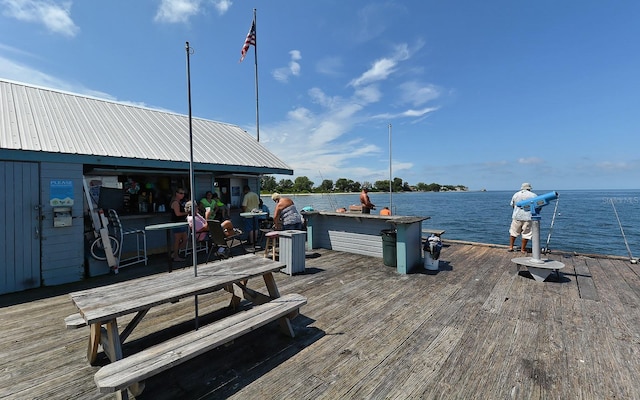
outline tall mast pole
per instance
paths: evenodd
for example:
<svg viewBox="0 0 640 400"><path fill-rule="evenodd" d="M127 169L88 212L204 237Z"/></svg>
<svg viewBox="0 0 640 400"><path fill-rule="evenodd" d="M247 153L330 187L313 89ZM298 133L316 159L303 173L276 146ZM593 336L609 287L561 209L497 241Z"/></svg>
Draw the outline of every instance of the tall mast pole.
<svg viewBox="0 0 640 400"><path fill-rule="evenodd" d="M390 197L389 202L390 206L389 207L392 213L395 214L393 211L392 200L392 191L393 193L392 187L393 183L392 182L392 125L390 124L388 125L389 135L389 189L389 195Z"/></svg>
<svg viewBox="0 0 640 400"><path fill-rule="evenodd" d="M257 30L256 11L255 7L253 10L254 14L253 19L254 17L255 36L256 36L254 48L254 55L255 85L256 107L256 133L257 141L260 142L259 119L259 104L258 81L258 67L257 44Z"/></svg>
<svg viewBox="0 0 640 400"><path fill-rule="evenodd" d="M191 198L189 201L193 201L195 194L193 156L193 140L192 117L191 92L190 75L190 55L192 50L187 40L185 47L186 51L187 69L187 80L188 102L188 117L189 135L190 155L189 170ZM195 250L196 248L196 234L192 235L192 248L194 271L195 276L197 276L197 255ZM195 233L195 218L196 210L192 205L191 215Z"/></svg>
<svg viewBox="0 0 640 400"><path fill-rule="evenodd" d="M191 199L188 201L192 201L195 194L193 158L193 141L192 118L191 95L190 72L190 55L192 51L187 40L185 47L187 66L187 81L188 103L189 138L190 150L190 185ZM194 269L194 274L197 278L197 262L196 239L195 231L196 229L196 221L195 217L196 211L196 207L192 204L191 210L192 224L193 225L192 232L192 257ZM199 329L198 304L198 295L194 296L195 310L195 329Z"/></svg>

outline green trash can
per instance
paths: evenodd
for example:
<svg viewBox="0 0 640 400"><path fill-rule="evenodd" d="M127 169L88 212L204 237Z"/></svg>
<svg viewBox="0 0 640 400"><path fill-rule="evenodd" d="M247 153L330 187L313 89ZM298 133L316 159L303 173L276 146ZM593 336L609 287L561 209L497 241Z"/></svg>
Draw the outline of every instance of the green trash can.
<svg viewBox="0 0 640 400"><path fill-rule="evenodd" d="M384 265L391 267L397 267L397 258L396 253L397 243L397 235L396 231L392 229L384 230L380 232L381 236L382 234L383 258Z"/></svg>

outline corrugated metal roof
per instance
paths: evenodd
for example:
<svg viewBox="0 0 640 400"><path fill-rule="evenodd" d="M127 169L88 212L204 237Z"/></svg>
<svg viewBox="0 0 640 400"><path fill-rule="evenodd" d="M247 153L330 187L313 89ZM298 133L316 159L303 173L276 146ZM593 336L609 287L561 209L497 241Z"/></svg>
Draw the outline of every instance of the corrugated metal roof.
<svg viewBox="0 0 640 400"><path fill-rule="evenodd" d="M4 80L0 80L0 149L21 150L52 153L84 155L135 159L188 162L190 158L188 116L69 93ZM196 118L192 118L194 163L264 168L292 174L291 168L260 144L254 137L235 125Z"/></svg>

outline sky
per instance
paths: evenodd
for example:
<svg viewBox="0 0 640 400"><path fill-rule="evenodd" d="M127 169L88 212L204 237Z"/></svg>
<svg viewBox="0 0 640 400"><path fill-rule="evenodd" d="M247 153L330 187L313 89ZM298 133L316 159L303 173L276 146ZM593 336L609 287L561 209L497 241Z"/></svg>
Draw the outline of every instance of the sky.
<svg viewBox="0 0 640 400"><path fill-rule="evenodd" d="M0 0L0 78L188 115L186 41L190 46L192 116L238 125L256 137L267 148L294 169L294 176L276 175L277 180L306 176L318 186L326 179L346 178L363 183L398 177L412 185L419 183L466 186L471 190L518 190L522 182L531 182L534 190L605 189L640 189L640 2L636 0L547 0L527 1L501 0L310 1L180 0L111 0L107 1L51 0ZM253 18L256 9L257 57L252 46L241 64L240 53ZM259 90L256 98L256 63ZM256 103L260 116L256 125Z"/></svg>

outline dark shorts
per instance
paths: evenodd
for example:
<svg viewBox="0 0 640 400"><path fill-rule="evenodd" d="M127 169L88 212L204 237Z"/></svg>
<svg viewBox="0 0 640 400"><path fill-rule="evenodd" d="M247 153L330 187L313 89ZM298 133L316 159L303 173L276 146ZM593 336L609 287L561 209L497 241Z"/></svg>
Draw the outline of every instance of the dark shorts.
<svg viewBox="0 0 640 400"><path fill-rule="evenodd" d="M362 213L365 214L370 214L371 211L372 210L363 206L362 209Z"/></svg>
<svg viewBox="0 0 640 400"><path fill-rule="evenodd" d="M170 230L174 233L186 233L187 231L187 226L182 226L180 227L173 228Z"/></svg>
<svg viewBox="0 0 640 400"><path fill-rule="evenodd" d="M294 223L296 224L283 225L283 230L301 230L302 228L302 223Z"/></svg>
<svg viewBox="0 0 640 400"><path fill-rule="evenodd" d="M245 224L244 224L246 232L247 231L253 231L259 229L256 227L255 218L245 218Z"/></svg>

